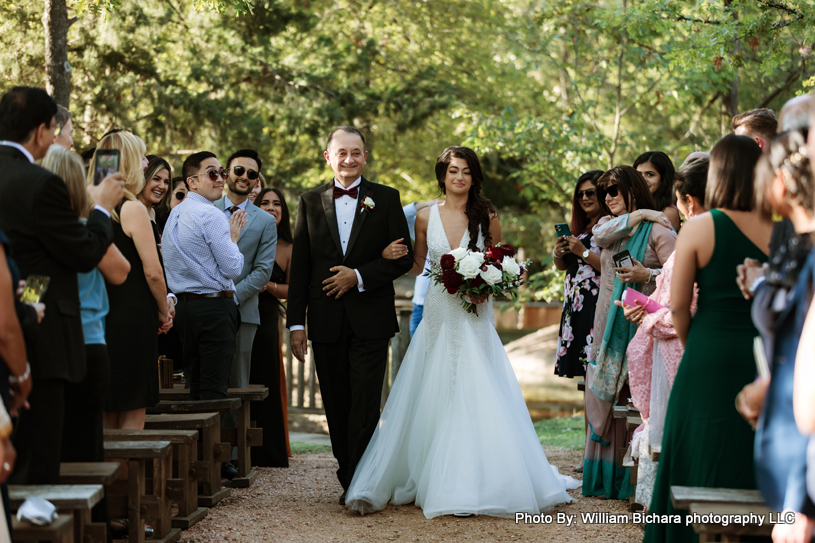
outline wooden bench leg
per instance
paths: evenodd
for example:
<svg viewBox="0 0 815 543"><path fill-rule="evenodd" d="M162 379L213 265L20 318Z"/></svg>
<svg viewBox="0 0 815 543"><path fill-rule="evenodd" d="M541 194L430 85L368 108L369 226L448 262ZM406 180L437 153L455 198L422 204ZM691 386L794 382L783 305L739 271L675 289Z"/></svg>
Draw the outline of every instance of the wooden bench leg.
<svg viewBox="0 0 815 543"><path fill-rule="evenodd" d="M252 443L251 436L257 433L257 430L251 428L250 401L244 400L237 412L237 420L236 439L238 462L237 470L239 475L231 481L231 487L245 488L251 486L252 482L257 478L257 472L251 469L251 447L258 444Z"/></svg>
<svg viewBox="0 0 815 543"><path fill-rule="evenodd" d="M171 519L172 527L186 530L206 516L208 512L207 508L198 507L198 485L193 466L198 461L197 450L197 442L176 445L174 449L176 460L176 467L175 478L168 482L168 486L172 484L174 490L178 490L178 495L174 498L178 505L178 514Z"/></svg>
<svg viewBox="0 0 815 543"><path fill-rule="evenodd" d="M141 498L145 493L145 470L146 468L144 460L130 460L128 463L128 501L129 543L144 543L145 539L145 528L141 513Z"/></svg>
<svg viewBox="0 0 815 543"><path fill-rule="evenodd" d="M209 468L208 476L202 483L202 490L198 500L199 507L211 507L223 499L231 496L231 488L221 488L221 463L228 460L231 449L228 443L220 443L220 428L217 424L202 428L201 444L202 460Z"/></svg>

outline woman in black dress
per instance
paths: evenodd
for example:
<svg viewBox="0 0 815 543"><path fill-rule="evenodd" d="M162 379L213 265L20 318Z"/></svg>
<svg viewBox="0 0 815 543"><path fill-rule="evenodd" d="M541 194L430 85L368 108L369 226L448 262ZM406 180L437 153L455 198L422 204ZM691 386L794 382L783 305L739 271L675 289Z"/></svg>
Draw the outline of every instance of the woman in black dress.
<svg viewBox="0 0 815 543"><path fill-rule="evenodd" d="M560 236L553 251L555 266L560 270L566 270L564 302L556 353L555 374L566 377L584 376L586 363L591 356L594 317L600 277L600 249L593 240L592 228L607 212L597 197L596 183L603 172L595 169L584 174L579 178L574 191L571 227L571 236Z"/></svg>
<svg viewBox="0 0 815 543"><path fill-rule="evenodd" d="M106 135L100 142L98 149L113 148L120 150L120 170L125 180L124 199L112 215L114 243L131 264L131 270L125 282L120 285L106 284L110 307L106 320L106 339L110 360L110 380L105 408L105 429L143 429L147 407L158 403L157 334L172 327L166 295L166 286L154 230L146 207L137 198L145 184L143 171L147 164L144 142L127 130ZM94 158L88 171L94 172Z"/></svg>
<svg viewBox="0 0 815 543"><path fill-rule="evenodd" d="M293 238L291 230L289 211L282 192L274 188L262 189L253 203L276 218L278 238L275 261L271 277L264 290L259 295L259 313L261 322L254 339L250 375L250 382L267 386L270 392L270 396L252 411L258 427L263 429L263 446L252 448L252 465L263 467L288 467L288 458L291 454L288 436L286 383L282 355L279 326L282 305L280 300L288 298L289 273Z"/></svg>

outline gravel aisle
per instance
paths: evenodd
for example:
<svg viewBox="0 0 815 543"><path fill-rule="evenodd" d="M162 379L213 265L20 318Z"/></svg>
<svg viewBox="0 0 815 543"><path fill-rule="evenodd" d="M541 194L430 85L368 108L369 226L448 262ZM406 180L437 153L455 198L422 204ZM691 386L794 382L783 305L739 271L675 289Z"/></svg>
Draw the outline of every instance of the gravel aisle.
<svg viewBox="0 0 815 543"><path fill-rule="evenodd" d="M288 469L259 468L259 476L250 489L233 489L233 496L209 511L209 516L189 530L182 532L181 542L216 542L227 541L250 542L381 542L392 541L415 542L497 542L541 541L552 542L608 542L631 543L642 541L643 527L635 524L582 524L581 513L627 513L627 503L581 497L579 489L569 492L578 501L556 508L551 514L575 515L575 523L571 526L552 524L516 524L514 520L482 516L469 518L441 517L430 520L425 519L420 509L412 505L394 507L390 506L383 511L363 517L349 512L337 503L341 489L335 478L336 462L330 454L295 455ZM549 460L563 473L581 461L581 451L550 450L545 448Z"/></svg>

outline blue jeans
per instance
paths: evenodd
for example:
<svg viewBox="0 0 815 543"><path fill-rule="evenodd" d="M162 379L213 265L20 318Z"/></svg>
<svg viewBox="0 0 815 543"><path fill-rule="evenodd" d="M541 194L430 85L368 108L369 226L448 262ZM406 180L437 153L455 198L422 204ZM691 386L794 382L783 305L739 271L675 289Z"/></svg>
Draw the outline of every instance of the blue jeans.
<svg viewBox="0 0 815 543"><path fill-rule="evenodd" d="M409 328L409 332L411 337L415 334L415 332L419 325L422 319L423 313L423 305L414 304L413 307Z"/></svg>

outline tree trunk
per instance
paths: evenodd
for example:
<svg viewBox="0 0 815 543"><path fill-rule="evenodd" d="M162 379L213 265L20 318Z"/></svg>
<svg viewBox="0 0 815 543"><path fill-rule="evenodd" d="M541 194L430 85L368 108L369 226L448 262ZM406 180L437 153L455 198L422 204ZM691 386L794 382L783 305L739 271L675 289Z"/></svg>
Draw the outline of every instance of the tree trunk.
<svg viewBox="0 0 815 543"><path fill-rule="evenodd" d="M66 0L45 0L45 12L43 18L45 33L46 91L55 99L57 103L67 108L69 107L71 87L71 70L67 57L67 35L70 24L68 18Z"/></svg>
<svg viewBox="0 0 815 543"><path fill-rule="evenodd" d="M722 94L721 121L721 135L723 136L730 132L732 117L738 114L738 93L739 85L738 66L727 91ZM733 54L735 58L739 53L739 43L737 37L734 43ZM731 16L734 21L738 20L738 12L732 9ZM724 5L726 9L731 7L732 0L724 0Z"/></svg>

